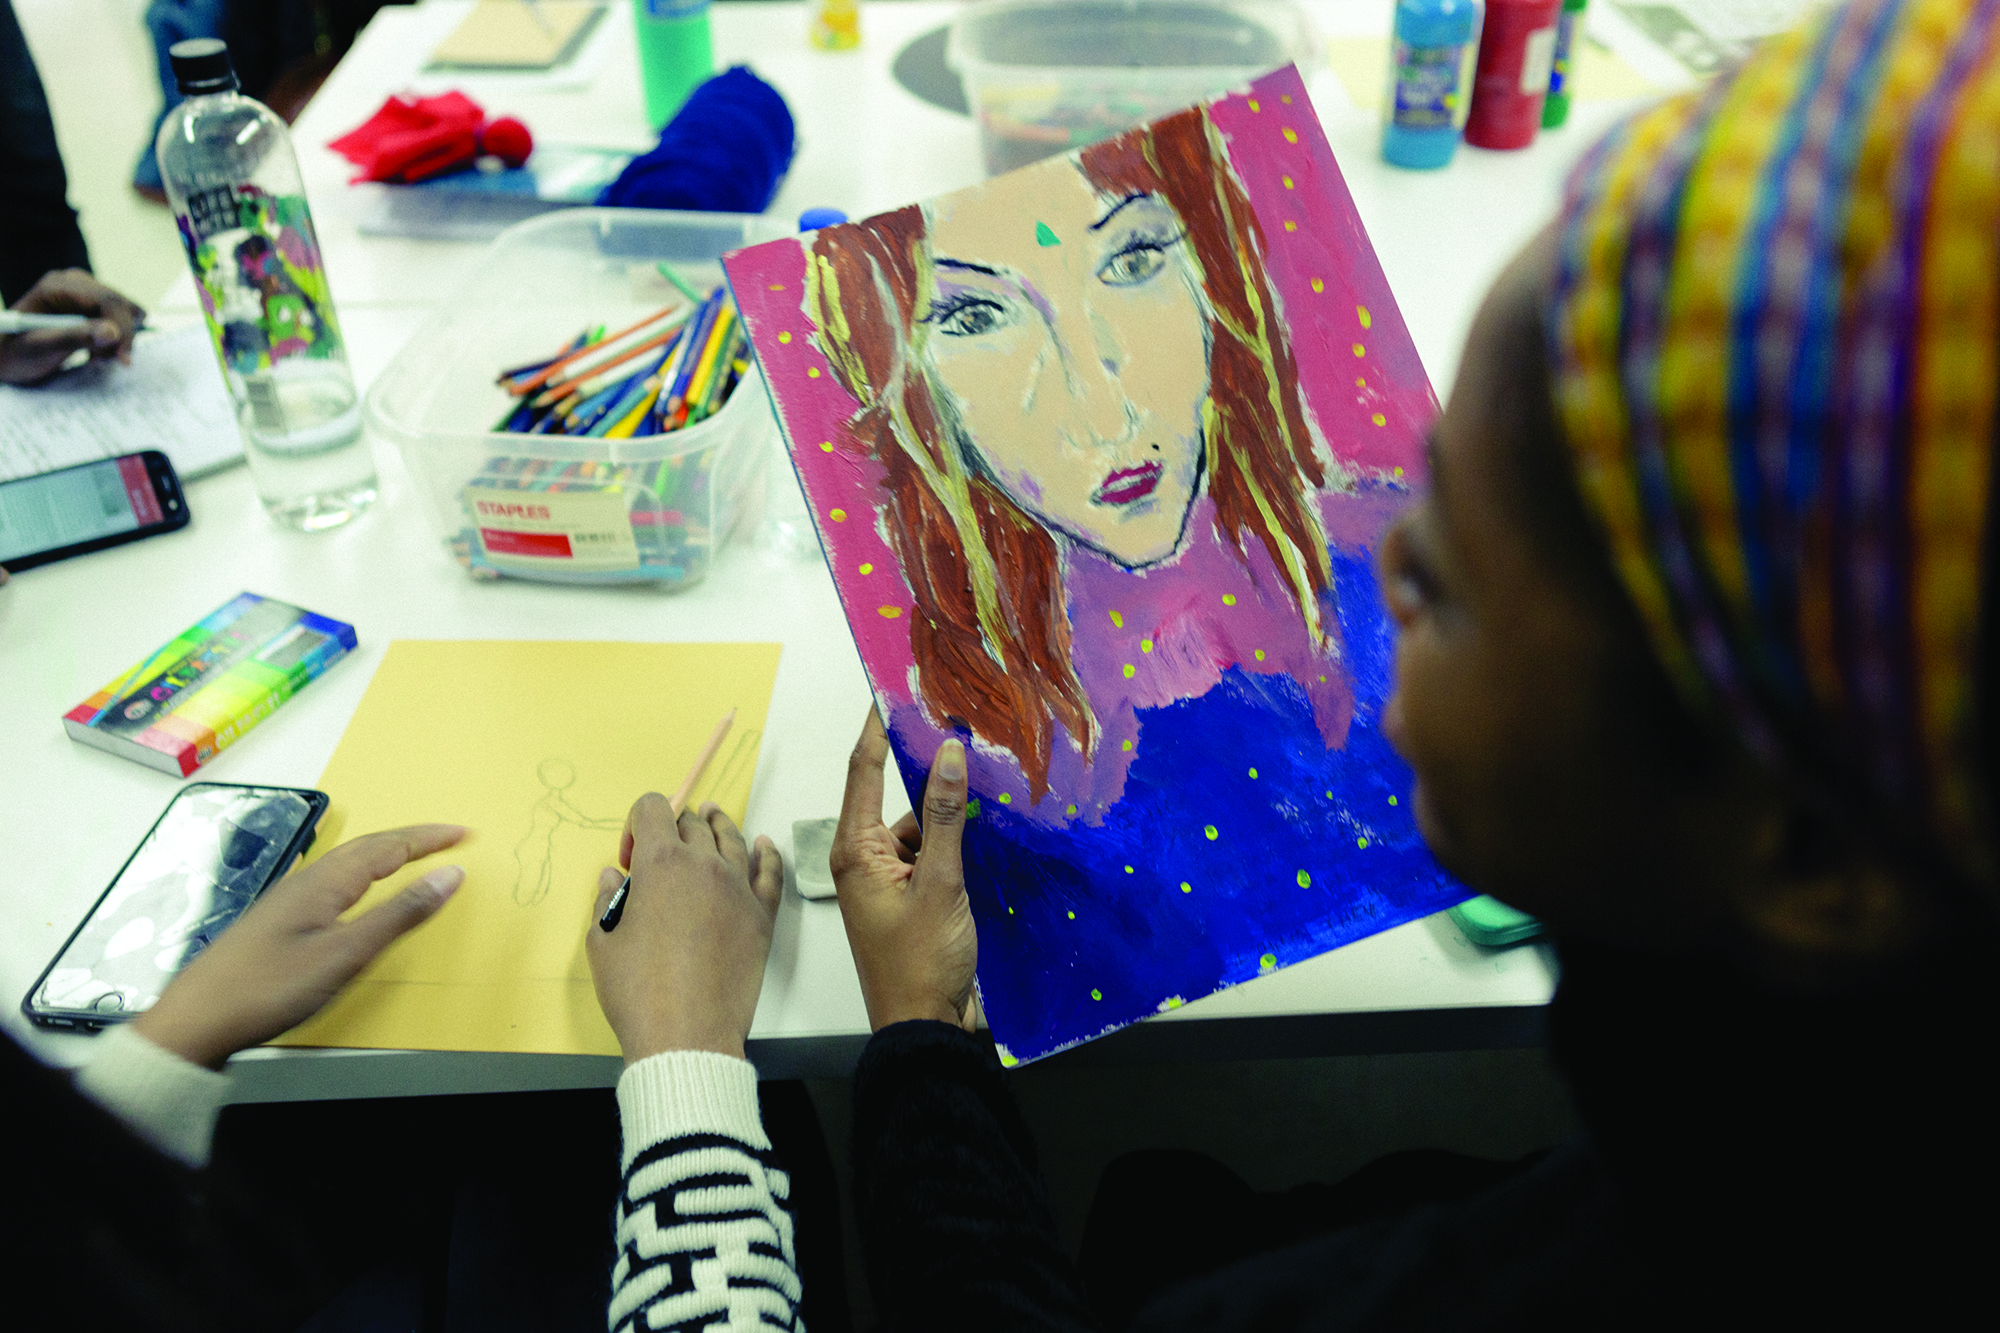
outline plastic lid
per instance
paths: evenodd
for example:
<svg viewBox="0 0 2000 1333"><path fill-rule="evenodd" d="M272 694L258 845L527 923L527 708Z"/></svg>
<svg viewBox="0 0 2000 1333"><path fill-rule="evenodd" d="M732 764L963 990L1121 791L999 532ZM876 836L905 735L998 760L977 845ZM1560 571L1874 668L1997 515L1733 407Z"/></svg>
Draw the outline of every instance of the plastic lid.
<svg viewBox="0 0 2000 1333"><path fill-rule="evenodd" d="M193 38L173 44L168 53L179 92L185 95L198 95L237 90L240 86L225 42L215 38Z"/></svg>
<svg viewBox="0 0 2000 1333"><path fill-rule="evenodd" d="M798 227L800 231L809 231L849 221L847 214L838 209L827 207L813 207L805 210L798 217Z"/></svg>

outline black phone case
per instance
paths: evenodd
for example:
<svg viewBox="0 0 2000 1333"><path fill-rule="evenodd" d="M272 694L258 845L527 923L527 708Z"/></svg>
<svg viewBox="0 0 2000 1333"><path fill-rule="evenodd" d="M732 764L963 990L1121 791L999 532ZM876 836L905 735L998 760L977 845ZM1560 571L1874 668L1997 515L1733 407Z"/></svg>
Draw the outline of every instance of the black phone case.
<svg viewBox="0 0 2000 1333"><path fill-rule="evenodd" d="M37 1007L34 1000L58 962L97 915L142 848L167 817L174 804L197 787L290 792L306 798L310 812L275 863L274 869L257 891L258 897L291 869L314 842L318 823L331 801L327 794L313 789L286 788L265 784L235 784L204 781L190 784L177 793L141 839L85 915L63 941L22 999L21 1011L35 1025L51 1029L94 1032L114 1023L128 1021L137 1014L106 1015L94 1012Z"/></svg>
<svg viewBox="0 0 2000 1333"><path fill-rule="evenodd" d="M145 459L156 497L161 500L167 517L158 523L73 544L14 558L3 563L9 573L16 573L79 555L104 549L186 527L191 516L184 489L167 456L158 450L146 450L137 455ZM171 498L175 506L168 510L164 503ZM97 463L75 465L86 468Z"/></svg>

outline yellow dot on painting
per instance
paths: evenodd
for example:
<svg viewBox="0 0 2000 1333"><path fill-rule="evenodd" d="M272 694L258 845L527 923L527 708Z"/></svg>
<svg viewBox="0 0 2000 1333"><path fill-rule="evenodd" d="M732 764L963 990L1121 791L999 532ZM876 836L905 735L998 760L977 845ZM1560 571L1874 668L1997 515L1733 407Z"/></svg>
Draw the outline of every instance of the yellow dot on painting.
<svg viewBox="0 0 2000 1333"><path fill-rule="evenodd" d="M1125 873L1130 874L1135 873L1135 868L1130 864L1124 866Z"/></svg>
<svg viewBox="0 0 2000 1333"><path fill-rule="evenodd" d="M1358 358L1365 356L1365 347L1361 342L1355 342L1352 347L1353 355Z"/></svg>
<svg viewBox="0 0 2000 1333"><path fill-rule="evenodd" d="M1067 918L1072 921L1076 919L1075 912L1072 910L1067 912Z"/></svg>
<svg viewBox="0 0 2000 1333"><path fill-rule="evenodd" d="M1108 612L1109 617L1115 628L1122 628L1124 623L1121 613L1115 609Z"/></svg>
<svg viewBox="0 0 2000 1333"><path fill-rule="evenodd" d="M1289 175L1281 177L1284 189L1290 190L1295 188L1295 182Z"/></svg>
<svg viewBox="0 0 2000 1333"><path fill-rule="evenodd" d="M1136 675L1136 666L1133 664L1125 664L1122 670L1125 678L1130 679Z"/></svg>
<svg viewBox="0 0 2000 1333"><path fill-rule="evenodd" d="M1274 954L1266 953L1260 957L1260 970L1269 971L1275 970L1277 961Z"/></svg>
<svg viewBox="0 0 2000 1333"><path fill-rule="evenodd" d="M1149 638L1142 638L1140 645L1142 653L1152 653L1154 646L1153 641Z"/></svg>
<svg viewBox="0 0 2000 1333"><path fill-rule="evenodd" d="M1296 874L1296 882L1300 888L1309 888L1311 885L1311 877L1308 871L1301 869Z"/></svg>
<svg viewBox="0 0 2000 1333"><path fill-rule="evenodd" d="M1121 751L1129 752L1134 749L1135 742L1130 739L1126 739L1121 744Z"/></svg>
<svg viewBox="0 0 2000 1333"><path fill-rule="evenodd" d="M1372 327L1372 317L1370 311L1364 306L1357 306L1357 315L1361 326L1365 329Z"/></svg>
<svg viewBox="0 0 2000 1333"><path fill-rule="evenodd" d="M997 800L1002 804L1011 804L1012 798L1010 793L1003 792L998 795Z"/></svg>
<svg viewBox="0 0 2000 1333"><path fill-rule="evenodd" d="M768 285L767 290L774 291L780 291L784 290L784 285L774 283Z"/></svg>
<svg viewBox="0 0 2000 1333"><path fill-rule="evenodd" d="M1371 420L1374 425L1378 427L1382 427L1386 425L1386 414L1376 413L1371 416Z"/></svg>
<svg viewBox="0 0 2000 1333"><path fill-rule="evenodd" d="M1259 776L1258 768L1252 767L1247 770L1248 776L1252 779L1257 779Z"/></svg>
<svg viewBox="0 0 2000 1333"><path fill-rule="evenodd" d="M1355 383L1357 387L1365 388L1367 383L1364 376L1357 376Z"/></svg>
<svg viewBox="0 0 2000 1333"><path fill-rule="evenodd" d="M1180 886L1182 893L1191 893L1192 891L1191 885L1189 882L1183 881Z"/></svg>
<svg viewBox="0 0 2000 1333"><path fill-rule="evenodd" d="M1311 288L1316 293L1320 293L1324 291L1324 283L1322 279L1316 277L1311 280Z"/></svg>
<svg viewBox="0 0 2000 1333"><path fill-rule="evenodd" d="M1255 99L1249 99L1247 104L1252 113L1261 111L1261 107L1259 101Z"/></svg>
<svg viewBox="0 0 2000 1333"><path fill-rule="evenodd" d="M858 568L860 574L865 575L872 573L874 566L868 562L862 562Z"/></svg>
<svg viewBox="0 0 2000 1333"><path fill-rule="evenodd" d="M1332 800L1334 793L1329 789L1324 792L1326 798L1331 799Z"/></svg>
<svg viewBox="0 0 2000 1333"><path fill-rule="evenodd" d="M1094 1001L1101 1001L1102 997L1101 991L1097 988L1093 988L1090 993L1091 997Z"/></svg>
<svg viewBox="0 0 2000 1333"><path fill-rule="evenodd" d="M1286 232L1297 232L1297 221L1287 219L1283 225Z"/></svg>
<svg viewBox="0 0 2000 1333"><path fill-rule="evenodd" d="M1185 1001L1179 996L1174 996L1168 998L1164 1005L1168 1009L1176 1009L1182 1006Z"/></svg>
<svg viewBox="0 0 2000 1333"><path fill-rule="evenodd" d="M1234 594L1226 593L1222 597L1223 604L1229 607L1235 605L1237 600Z"/></svg>
<svg viewBox="0 0 2000 1333"><path fill-rule="evenodd" d="M1015 914L1015 909L1010 905L1008 908L1008 913L1011 915Z"/></svg>
<svg viewBox="0 0 2000 1333"><path fill-rule="evenodd" d="M1009 1068L1018 1066L1019 1062L1018 1058L1003 1049L997 1051L1002 1066Z"/></svg>
<svg viewBox="0 0 2000 1333"><path fill-rule="evenodd" d="M1261 662L1265 660L1266 656L1265 650L1258 649L1253 651L1255 660Z"/></svg>
<svg viewBox="0 0 2000 1333"><path fill-rule="evenodd" d="M1285 140L1291 144L1295 144L1299 141L1296 131L1290 127L1283 127L1282 134Z"/></svg>
<svg viewBox="0 0 2000 1333"><path fill-rule="evenodd" d="M1218 839L1219 833L1217 827L1212 824L1205 826L1204 832L1207 839L1212 841Z"/></svg>
<svg viewBox="0 0 2000 1333"><path fill-rule="evenodd" d="M807 373L809 378L820 378L820 371L816 366L808 369Z"/></svg>
<svg viewBox="0 0 2000 1333"><path fill-rule="evenodd" d="M792 339L792 335L787 331L781 332L777 335L779 344L789 344Z"/></svg>
<svg viewBox="0 0 2000 1333"><path fill-rule="evenodd" d="M838 508L834 508L829 511L829 516L832 521L837 522L844 522L847 516L845 511Z"/></svg>
<svg viewBox="0 0 2000 1333"><path fill-rule="evenodd" d="M1280 101L1286 105L1292 104L1292 98L1288 95L1281 95Z"/></svg>
<svg viewBox="0 0 2000 1333"><path fill-rule="evenodd" d="M886 618L894 619L901 616L902 612L901 607L891 606L884 606L879 608L879 614Z"/></svg>
<svg viewBox="0 0 2000 1333"><path fill-rule="evenodd" d="M1364 836L1361 836L1356 839L1357 848L1364 850L1369 846L1369 839Z"/></svg>
<svg viewBox="0 0 2000 1333"><path fill-rule="evenodd" d="M1393 475L1395 479L1400 480L1404 477L1404 469L1399 466L1394 469Z"/></svg>
<svg viewBox="0 0 2000 1333"><path fill-rule="evenodd" d="M1393 795L1388 796L1388 803L1392 806L1397 806L1399 802L1398 796Z"/></svg>

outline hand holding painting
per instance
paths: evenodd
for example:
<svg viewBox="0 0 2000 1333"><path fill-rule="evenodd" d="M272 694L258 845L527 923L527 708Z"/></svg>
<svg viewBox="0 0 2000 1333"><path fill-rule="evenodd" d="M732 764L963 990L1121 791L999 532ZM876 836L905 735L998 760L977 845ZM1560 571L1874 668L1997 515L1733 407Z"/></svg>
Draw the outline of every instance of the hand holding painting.
<svg viewBox="0 0 2000 1333"><path fill-rule="evenodd" d="M752 849L731 819L712 802L679 816L661 793L647 793L630 809L619 858L638 888L625 903L623 930L588 930L586 948L598 1000L628 1065L668 1049L708 1051L740 1058L757 1004L783 879L782 860L770 838L760 836ZM601 918L622 881L617 870L604 869L594 911Z"/></svg>
<svg viewBox="0 0 2000 1333"><path fill-rule="evenodd" d="M940 748L925 790L920 831L913 811L892 828L882 822L884 770L890 743L879 714L871 709L852 757L831 862L839 903L873 1031L907 1020L938 1020L974 1030L978 1013L973 990L978 948L976 928L964 880L959 842L967 814L967 774L963 742L950 739Z"/></svg>
<svg viewBox="0 0 2000 1333"><path fill-rule="evenodd" d="M340 920L374 882L385 879L408 864L459 843L467 831L458 825L432 824L388 830L350 841L270 888L167 986L156 1005L133 1021L133 1028L156 1045L195 1064L219 1070L230 1055L281 1035L316 1013L396 939L433 917L460 885L464 872L456 866L437 867L404 887L400 893L349 921Z"/></svg>

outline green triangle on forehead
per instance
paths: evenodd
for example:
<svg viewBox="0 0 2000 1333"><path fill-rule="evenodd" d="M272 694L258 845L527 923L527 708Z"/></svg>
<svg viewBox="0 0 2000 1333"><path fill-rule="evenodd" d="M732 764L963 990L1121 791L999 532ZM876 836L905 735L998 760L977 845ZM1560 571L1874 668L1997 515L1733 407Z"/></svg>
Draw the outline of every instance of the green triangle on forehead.
<svg viewBox="0 0 2000 1333"><path fill-rule="evenodd" d="M1035 234L1038 245L1045 247L1056 246L1062 244L1060 240L1052 229L1045 222L1037 221Z"/></svg>

